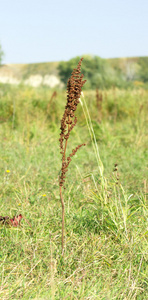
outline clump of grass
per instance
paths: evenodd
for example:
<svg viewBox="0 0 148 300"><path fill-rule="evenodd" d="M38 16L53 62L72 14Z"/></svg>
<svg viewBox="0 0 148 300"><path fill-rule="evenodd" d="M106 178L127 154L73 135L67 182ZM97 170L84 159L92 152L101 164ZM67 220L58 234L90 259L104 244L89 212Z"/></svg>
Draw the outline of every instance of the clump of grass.
<svg viewBox="0 0 148 300"><path fill-rule="evenodd" d="M68 157L66 157L66 153L68 141L70 134L72 130L75 126L77 122L77 117L75 116L75 112L79 103L79 100L81 93L82 88L86 80L83 80L83 74L80 75L81 69L81 63L83 59L83 57L79 62L77 68L73 70L72 74L68 81L67 86L67 103L65 107L64 113L61 121L61 125L60 130L61 130L60 137L59 142L60 140L60 146L62 157L62 163L61 172L59 180L60 192L60 196L62 207L62 255L64 252L64 213L65 215L64 208L64 202L62 193L62 189L64 184L69 165L71 161L71 159L81 147L86 145L84 143L77 146Z"/></svg>

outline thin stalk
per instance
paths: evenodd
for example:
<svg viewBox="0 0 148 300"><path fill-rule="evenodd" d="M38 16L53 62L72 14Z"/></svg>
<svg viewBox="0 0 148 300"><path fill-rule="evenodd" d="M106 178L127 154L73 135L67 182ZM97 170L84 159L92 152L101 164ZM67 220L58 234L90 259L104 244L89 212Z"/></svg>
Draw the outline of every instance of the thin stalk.
<svg viewBox="0 0 148 300"><path fill-rule="evenodd" d="M60 186L60 197L62 208L62 255L64 255L64 234L65 220L64 215L65 217L65 207L63 198L62 193L62 186Z"/></svg>
<svg viewBox="0 0 148 300"><path fill-rule="evenodd" d="M63 197L62 192L62 186L60 186L60 197L62 208L62 257L64 254L64 235L65 233L64 234L65 229L64 231L65 225L65 206ZM63 156L62 158L62 162L65 162L66 152L68 140L66 140L65 145ZM70 125L68 123L68 134L70 130ZM70 116L68 116L68 120L70 120Z"/></svg>

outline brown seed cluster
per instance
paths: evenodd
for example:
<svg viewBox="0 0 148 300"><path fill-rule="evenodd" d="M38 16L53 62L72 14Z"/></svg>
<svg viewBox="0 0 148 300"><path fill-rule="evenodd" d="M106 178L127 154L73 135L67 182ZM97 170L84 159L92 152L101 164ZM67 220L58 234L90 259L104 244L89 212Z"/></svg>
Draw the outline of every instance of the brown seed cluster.
<svg viewBox="0 0 148 300"><path fill-rule="evenodd" d="M75 116L75 112L77 108L78 102L79 104L79 99L81 95L81 90L86 80L83 80L83 74L80 74L81 70L81 63L83 59L82 57L79 62L77 68L73 70L72 74L68 81L67 86L67 101L64 112L63 117L61 121L61 125L60 130L61 130L60 137L59 142L60 140L60 146L62 157L62 165L60 179L60 186L62 186L65 181L65 174L68 170L68 167L71 160L71 157L74 156L78 149L84 145L86 144L82 144L73 149L72 152L69 157L66 158L66 154L67 142L70 135L70 133L76 124L77 123L77 119Z"/></svg>

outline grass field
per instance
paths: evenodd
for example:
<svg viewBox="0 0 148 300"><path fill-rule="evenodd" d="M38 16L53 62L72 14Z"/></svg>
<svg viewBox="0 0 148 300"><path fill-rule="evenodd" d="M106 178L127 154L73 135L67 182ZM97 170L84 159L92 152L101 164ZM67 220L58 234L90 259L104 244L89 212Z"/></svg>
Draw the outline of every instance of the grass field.
<svg viewBox="0 0 148 300"><path fill-rule="evenodd" d="M147 177L148 142L146 133L148 121L148 91L141 89L131 91L114 89L103 92L103 99L101 109L97 108L95 91L86 91L77 111L78 123L71 134L68 152L79 144L86 142L86 146L80 149L73 158L67 174L64 196L66 211L66 226L65 253L64 260L61 254L61 206L59 192L58 176L61 168L61 159L59 145L60 123L66 101L66 91L57 91L56 97L51 98L53 91L41 88L16 87L0 86L0 138L1 142L0 153L0 215L14 216L20 213L29 221L30 225L23 219L19 228L0 226L0 272L1 276L0 299L67 299L101 299L106 300L119 299L144 300L148 299L148 226ZM83 107L86 111L85 101L89 112L91 120L85 118ZM95 152L99 150L100 160ZM90 126L90 133L87 125L87 121ZM116 172L114 164L118 164ZM94 136L91 125L93 126Z"/></svg>

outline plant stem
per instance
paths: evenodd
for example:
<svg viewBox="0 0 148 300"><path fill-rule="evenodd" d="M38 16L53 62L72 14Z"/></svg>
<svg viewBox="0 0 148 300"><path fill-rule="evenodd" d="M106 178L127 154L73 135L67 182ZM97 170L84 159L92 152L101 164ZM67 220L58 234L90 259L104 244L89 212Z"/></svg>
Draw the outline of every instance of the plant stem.
<svg viewBox="0 0 148 300"><path fill-rule="evenodd" d="M62 255L64 255L64 233L65 217L65 207L63 198L62 193L62 186L60 186L60 198L62 206ZM65 145L64 154L63 152L62 162L65 162L65 158L66 154L67 144L68 140L66 140ZM68 123L68 133L70 129L70 126ZM68 120L70 120L70 116L68 116Z"/></svg>
<svg viewBox="0 0 148 300"><path fill-rule="evenodd" d="M60 198L62 206L62 257L64 254L64 226L65 220L64 222L65 209L64 202L62 194L62 186L60 186Z"/></svg>

